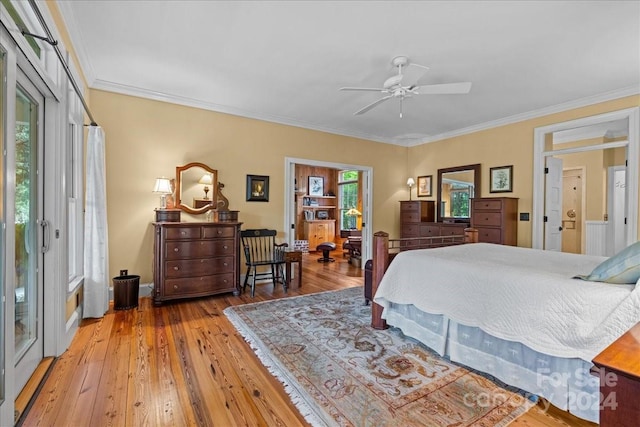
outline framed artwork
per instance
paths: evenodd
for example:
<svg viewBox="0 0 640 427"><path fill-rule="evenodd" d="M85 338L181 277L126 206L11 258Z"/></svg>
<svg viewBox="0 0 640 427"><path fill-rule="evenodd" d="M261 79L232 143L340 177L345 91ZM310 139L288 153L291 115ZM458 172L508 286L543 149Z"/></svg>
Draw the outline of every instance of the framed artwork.
<svg viewBox="0 0 640 427"><path fill-rule="evenodd" d="M426 176L417 176L417 197L428 197L432 196L432 175Z"/></svg>
<svg viewBox="0 0 640 427"><path fill-rule="evenodd" d="M309 176L308 181L308 190L309 196L323 196L324 194L323 177Z"/></svg>
<svg viewBox="0 0 640 427"><path fill-rule="evenodd" d="M269 202L269 176L253 175L247 175L246 186L246 201L254 201Z"/></svg>
<svg viewBox="0 0 640 427"><path fill-rule="evenodd" d="M513 166L512 165L508 166L503 166L490 168L490 193L512 192Z"/></svg>

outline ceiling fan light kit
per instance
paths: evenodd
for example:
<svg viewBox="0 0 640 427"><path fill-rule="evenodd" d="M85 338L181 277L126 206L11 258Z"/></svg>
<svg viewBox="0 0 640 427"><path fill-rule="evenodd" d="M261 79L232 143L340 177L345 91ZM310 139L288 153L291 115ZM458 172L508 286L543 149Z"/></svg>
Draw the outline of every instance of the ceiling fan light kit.
<svg viewBox="0 0 640 427"><path fill-rule="evenodd" d="M380 92L383 97L367 105L354 113L354 115L360 115L365 113L387 100L391 98L398 98L400 102L400 118L403 118L402 105L404 99L414 95L427 94L464 94L469 93L471 86L471 82L463 82L428 85L419 85L418 83L422 78L418 79L414 84L403 86L402 83L404 78L403 69L410 65L422 68L428 71L429 67L417 64L411 62L407 56L397 56L392 59L391 64L398 69L398 73L386 79L381 88L349 87L343 87L339 89L342 91L363 91ZM417 91L421 88L422 92Z"/></svg>

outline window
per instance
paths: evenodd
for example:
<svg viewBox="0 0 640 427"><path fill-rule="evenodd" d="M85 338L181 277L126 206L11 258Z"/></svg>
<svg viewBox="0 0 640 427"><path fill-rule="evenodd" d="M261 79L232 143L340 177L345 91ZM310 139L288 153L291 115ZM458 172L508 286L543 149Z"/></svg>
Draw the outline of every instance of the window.
<svg viewBox="0 0 640 427"><path fill-rule="evenodd" d="M339 171L338 178L339 200L339 209L340 229L344 230L357 228L358 218L357 216L351 216L347 215L348 210L359 206L358 196L359 192L358 184L359 180L359 171L354 170Z"/></svg>
<svg viewBox="0 0 640 427"><path fill-rule="evenodd" d="M456 184L452 184L450 190L451 210L450 215L453 217L459 217L470 218L470 199L472 196L470 191L471 187L467 185L460 186L456 186Z"/></svg>
<svg viewBox="0 0 640 427"><path fill-rule="evenodd" d="M83 277L83 186L83 140L82 109L80 100L73 90L69 90L69 119L67 140L66 173L66 187L68 218L67 227L68 249L68 291L72 292L80 285Z"/></svg>

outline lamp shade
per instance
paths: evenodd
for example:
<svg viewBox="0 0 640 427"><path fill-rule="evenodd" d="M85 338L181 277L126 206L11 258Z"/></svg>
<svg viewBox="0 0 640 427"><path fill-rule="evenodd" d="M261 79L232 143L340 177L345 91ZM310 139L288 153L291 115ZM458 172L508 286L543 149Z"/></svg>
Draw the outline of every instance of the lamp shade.
<svg viewBox="0 0 640 427"><path fill-rule="evenodd" d="M163 194L170 194L172 193L170 180L167 178L161 177L163 178L157 178L155 184L154 190L153 191L154 193Z"/></svg>
<svg viewBox="0 0 640 427"><path fill-rule="evenodd" d="M205 173L199 181L199 184L211 185L212 183L212 175L207 173L206 175Z"/></svg>
<svg viewBox="0 0 640 427"><path fill-rule="evenodd" d="M363 215L357 209L353 208L350 208L345 214L345 215L350 216L358 216Z"/></svg>
<svg viewBox="0 0 640 427"><path fill-rule="evenodd" d="M413 178L411 176L407 181L407 185L410 187L416 184L415 183L415 182Z"/></svg>

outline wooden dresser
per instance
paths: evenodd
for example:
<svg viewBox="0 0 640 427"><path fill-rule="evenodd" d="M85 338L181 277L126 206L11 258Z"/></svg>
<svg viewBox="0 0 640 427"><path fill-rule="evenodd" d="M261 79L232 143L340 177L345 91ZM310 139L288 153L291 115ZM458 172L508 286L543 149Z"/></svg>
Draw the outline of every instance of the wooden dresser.
<svg viewBox="0 0 640 427"><path fill-rule="evenodd" d="M401 201L400 213L401 223L401 238L435 237L438 236L464 235L464 229L469 227L469 223L462 222L456 223L435 222L435 201Z"/></svg>
<svg viewBox="0 0 640 427"><path fill-rule="evenodd" d="M640 369L640 322L594 358L593 362L595 366L592 373L600 377L600 427L636 427L640 425Z"/></svg>
<svg viewBox="0 0 640 427"><path fill-rule="evenodd" d="M516 246L517 244L518 199L505 197L491 197L487 198L476 198L472 199L471 227L478 229L478 238L479 242L492 243Z"/></svg>
<svg viewBox="0 0 640 427"><path fill-rule="evenodd" d="M334 242L335 238L335 219L331 219L329 220L313 220L304 222L304 239L309 241L309 251L315 251L318 245L325 242Z"/></svg>
<svg viewBox="0 0 640 427"><path fill-rule="evenodd" d="M241 223L235 222L216 223L212 222L157 222L153 224L155 233L154 250L154 283L153 298L156 305L169 300L205 296L229 292L239 296L240 260L240 229Z"/></svg>

